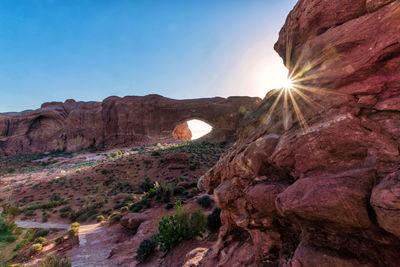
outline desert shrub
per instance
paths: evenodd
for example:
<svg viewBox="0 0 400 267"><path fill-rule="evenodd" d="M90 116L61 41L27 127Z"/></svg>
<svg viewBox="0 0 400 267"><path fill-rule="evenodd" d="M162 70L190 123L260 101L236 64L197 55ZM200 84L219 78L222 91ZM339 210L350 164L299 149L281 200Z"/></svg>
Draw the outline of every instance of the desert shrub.
<svg viewBox="0 0 400 267"><path fill-rule="evenodd" d="M213 201L212 200L208 195L205 195L197 199L197 203L204 208L207 208L211 206Z"/></svg>
<svg viewBox="0 0 400 267"><path fill-rule="evenodd" d="M176 214L168 216L163 216L159 222L158 231L156 238L160 243L160 251L168 251L183 241L192 239L198 236L202 237L202 233L206 231L206 216L199 210L190 215L189 211L184 210L180 202L177 202L176 207Z"/></svg>
<svg viewBox="0 0 400 267"><path fill-rule="evenodd" d="M17 237L17 236L11 234L11 235L6 236L4 239L4 241L9 242L7 243L11 243L15 241L16 241Z"/></svg>
<svg viewBox="0 0 400 267"><path fill-rule="evenodd" d="M37 253L42 250L43 247L42 244L36 243L32 245L30 249L30 255L33 255Z"/></svg>
<svg viewBox="0 0 400 267"><path fill-rule="evenodd" d="M56 245L58 245L64 242L65 238L64 240L64 236L60 236L56 238L55 241Z"/></svg>
<svg viewBox="0 0 400 267"><path fill-rule="evenodd" d="M136 197L133 195L128 194L130 195L125 195L123 201L123 202L127 203L125 202L132 202L136 200Z"/></svg>
<svg viewBox="0 0 400 267"><path fill-rule="evenodd" d="M48 235L50 231L45 229L39 229L35 230L35 231L33 235L33 238L43 237Z"/></svg>
<svg viewBox="0 0 400 267"><path fill-rule="evenodd" d="M2 214L0 217L0 234L4 234L3 235L7 234L11 235L15 230L17 227L14 221L12 216L10 216Z"/></svg>
<svg viewBox="0 0 400 267"><path fill-rule="evenodd" d="M71 226L68 231L68 235L71 237L76 236L78 234L79 230L80 224L76 222L75 222L71 224Z"/></svg>
<svg viewBox="0 0 400 267"><path fill-rule="evenodd" d="M138 212L144 208L150 208L151 206L151 202L149 198L147 197L143 197L141 200L133 204L129 207L129 210L133 212Z"/></svg>
<svg viewBox="0 0 400 267"><path fill-rule="evenodd" d="M116 211L114 212L113 212L110 214L108 219L115 222L119 222L122 216L120 213L121 212Z"/></svg>
<svg viewBox="0 0 400 267"><path fill-rule="evenodd" d="M105 220L105 217L101 215L97 215L99 216L96 216L96 220L97 222L101 222Z"/></svg>
<svg viewBox="0 0 400 267"><path fill-rule="evenodd" d="M125 212L129 210L129 206L124 206L120 208L120 212Z"/></svg>
<svg viewBox="0 0 400 267"><path fill-rule="evenodd" d="M50 209L58 206L63 204L63 202L61 201L56 201L58 200L54 201L53 201L41 203L31 204L33 205L28 205L22 208L22 211L26 211L40 209Z"/></svg>
<svg viewBox="0 0 400 267"><path fill-rule="evenodd" d="M53 193L51 197L50 196L50 201L61 201L61 198L59 193Z"/></svg>
<svg viewBox="0 0 400 267"><path fill-rule="evenodd" d="M43 237L39 237L35 239L34 243L42 244L43 245L47 244L47 239Z"/></svg>
<svg viewBox="0 0 400 267"><path fill-rule="evenodd" d="M151 152L151 156L156 157L160 157L161 155L162 154L158 151L156 150Z"/></svg>
<svg viewBox="0 0 400 267"><path fill-rule="evenodd" d="M217 207L215 207L212 212L212 213L207 216L207 228L211 231L216 231L220 228L221 224L220 213L221 213L221 209Z"/></svg>
<svg viewBox="0 0 400 267"><path fill-rule="evenodd" d="M32 230L28 230L25 234L21 242L19 242L13 250L13 252L17 251L23 247L28 243L32 241L33 237Z"/></svg>
<svg viewBox="0 0 400 267"><path fill-rule="evenodd" d="M106 186L109 186L111 184L115 181L115 179L111 177L109 177L108 180L107 180L102 183Z"/></svg>
<svg viewBox="0 0 400 267"><path fill-rule="evenodd" d="M36 213L32 210L27 210L25 213L26 216L36 216Z"/></svg>
<svg viewBox="0 0 400 267"><path fill-rule="evenodd" d="M45 260L44 260L39 263L39 267L71 267L71 264L68 258L66 257L55 256L54 254L53 254L46 256Z"/></svg>
<svg viewBox="0 0 400 267"><path fill-rule="evenodd" d="M101 174L105 175L109 173L110 172L106 169L102 169L101 172Z"/></svg>
<svg viewBox="0 0 400 267"><path fill-rule="evenodd" d="M157 247L158 245L158 241L153 238L146 238L148 239L144 239L140 244L136 252L137 254L135 257L136 260L141 263L145 261L151 253L153 253Z"/></svg>
<svg viewBox="0 0 400 267"><path fill-rule="evenodd" d="M3 206L2 204L3 212L2 214L7 215L13 217L17 216L18 215L22 213L20 212L22 212L20 208L13 206L9 204L4 204Z"/></svg>
<svg viewBox="0 0 400 267"><path fill-rule="evenodd" d="M142 192L147 192L154 187L155 183L153 181L152 182L148 176L145 176L142 180L139 185L140 190L144 191Z"/></svg>
<svg viewBox="0 0 400 267"><path fill-rule="evenodd" d="M72 222L76 221L80 221L82 222L86 220L89 217L99 213L98 210L104 206L104 201L103 201L96 203L86 207L80 210L71 212L69 218Z"/></svg>
<svg viewBox="0 0 400 267"><path fill-rule="evenodd" d="M62 213L70 212L72 210L70 206L64 206L66 207L62 207L60 210L61 214Z"/></svg>
<svg viewBox="0 0 400 267"><path fill-rule="evenodd" d="M173 194L174 196L181 195L185 192L185 188L180 186L176 186L178 187L174 187L173 190Z"/></svg>
<svg viewBox="0 0 400 267"><path fill-rule="evenodd" d="M156 181L154 188L150 189L147 194L149 198L150 197L155 197L156 201L160 202L165 203L169 202L172 195L173 195L173 191L172 186L171 186L167 184L158 184Z"/></svg>

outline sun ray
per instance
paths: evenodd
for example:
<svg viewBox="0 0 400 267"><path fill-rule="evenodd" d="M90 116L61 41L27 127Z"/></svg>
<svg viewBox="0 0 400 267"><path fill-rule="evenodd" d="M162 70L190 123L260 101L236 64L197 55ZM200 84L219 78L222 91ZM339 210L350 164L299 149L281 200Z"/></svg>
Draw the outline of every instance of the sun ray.
<svg viewBox="0 0 400 267"><path fill-rule="evenodd" d="M347 95L344 93L335 91L323 88L311 86L304 85L297 83L295 85L296 88L300 88L304 90L309 92L318 94L323 95L342 95L340 96Z"/></svg>
<svg viewBox="0 0 400 267"><path fill-rule="evenodd" d="M279 94L277 98L275 100L271 107L269 109L267 113L266 120L268 123L271 119L272 113L273 113L277 105L278 104L283 93L283 90L279 90Z"/></svg>
<svg viewBox="0 0 400 267"><path fill-rule="evenodd" d="M302 92L298 88L294 87L293 90L293 91L298 95L306 102L312 107L314 108L314 106L318 106L319 108L323 108L323 106L313 100L308 96Z"/></svg>
<svg viewBox="0 0 400 267"><path fill-rule="evenodd" d="M295 111L295 113L299 122L304 129L305 130L309 129L308 128L308 125L297 103L292 93L292 91L289 91L289 95L291 99L292 104Z"/></svg>
<svg viewBox="0 0 400 267"><path fill-rule="evenodd" d="M289 125L289 120L288 113L289 115L288 100L288 91L291 90L287 88L283 90L284 94L284 100L282 116L283 120L283 124L286 131L287 130Z"/></svg>

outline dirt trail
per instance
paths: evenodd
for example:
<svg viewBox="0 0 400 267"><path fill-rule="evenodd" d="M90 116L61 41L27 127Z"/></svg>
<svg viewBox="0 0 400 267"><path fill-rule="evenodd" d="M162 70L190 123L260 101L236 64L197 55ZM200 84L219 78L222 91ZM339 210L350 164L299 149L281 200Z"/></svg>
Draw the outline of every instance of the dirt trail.
<svg viewBox="0 0 400 267"><path fill-rule="evenodd" d="M108 232L106 235L106 231L99 222L98 224L81 225L79 231L79 246L73 249L68 253L71 261L72 267L97 267L101 266L103 267L114 266L106 261L111 251L110 240L116 236ZM31 221L16 221L17 226L23 228L57 229L69 229L71 224L50 223L43 223Z"/></svg>
<svg viewBox="0 0 400 267"><path fill-rule="evenodd" d="M68 229L70 226L70 224L51 223L44 223L29 221L15 221L15 222L18 227L25 228L31 228L50 229Z"/></svg>
<svg viewBox="0 0 400 267"><path fill-rule="evenodd" d="M111 241L116 235L111 233L105 233L108 231L102 227L100 223L97 224L86 225L80 226L79 235L79 247L73 249L68 253L71 261L72 267L96 267L101 266L103 267L114 266L112 263L107 263L107 259L111 251Z"/></svg>

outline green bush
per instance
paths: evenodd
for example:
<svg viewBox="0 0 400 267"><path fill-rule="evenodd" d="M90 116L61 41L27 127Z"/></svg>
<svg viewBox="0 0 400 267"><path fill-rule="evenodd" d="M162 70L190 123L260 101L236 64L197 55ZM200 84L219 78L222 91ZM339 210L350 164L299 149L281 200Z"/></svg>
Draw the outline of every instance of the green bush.
<svg viewBox="0 0 400 267"><path fill-rule="evenodd" d="M215 207L212 212L212 213L207 216L207 228L211 231L216 231L220 228L221 224L220 213L221 213L221 209L217 207Z"/></svg>
<svg viewBox="0 0 400 267"><path fill-rule="evenodd" d="M56 207L63 204L63 202L61 201L56 200L52 201L43 203L38 203L30 205L28 205L22 208L22 210L23 212L31 210L42 209L48 209Z"/></svg>
<svg viewBox="0 0 400 267"><path fill-rule="evenodd" d="M133 204L129 207L129 210L133 212L138 212L144 208L149 208L151 207L151 203L150 199L147 198L149 197L143 197L140 201Z"/></svg>
<svg viewBox="0 0 400 267"><path fill-rule="evenodd" d="M142 180L139 185L140 190L144 191L142 192L146 192L150 191L150 189L154 188L155 184L153 181L152 182L148 176L145 176Z"/></svg>
<svg viewBox="0 0 400 267"><path fill-rule="evenodd" d="M180 186L176 186L178 187L174 187L173 190L173 194L174 196L181 195L185 192L185 188Z"/></svg>
<svg viewBox="0 0 400 267"><path fill-rule="evenodd" d="M18 236L13 235L9 235L5 237L5 241L9 243L11 243L15 241L16 241L17 237Z"/></svg>
<svg viewBox="0 0 400 267"><path fill-rule="evenodd" d="M72 210L70 206L64 206L66 207L62 207L60 210L61 214L62 213L70 212Z"/></svg>
<svg viewBox="0 0 400 267"><path fill-rule="evenodd" d="M153 238L146 238L148 239L144 239L140 244L136 252L137 254L135 257L136 260L141 263L145 261L151 253L153 253L157 247L158 245L158 241Z"/></svg>
<svg viewBox="0 0 400 267"><path fill-rule="evenodd" d="M50 231L46 229L39 229L35 230L35 231L33 235L33 238L43 237L48 235Z"/></svg>
<svg viewBox="0 0 400 267"><path fill-rule="evenodd" d="M30 255L34 255L35 254L42 250L43 247L42 244L36 243L37 244L33 244L30 249Z"/></svg>
<svg viewBox="0 0 400 267"><path fill-rule="evenodd" d="M208 195L205 195L197 199L197 203L204 208L207 208L211 206L213 201L212 200Z"/></svg>
<svg viewBox="0 0 400 267"><path fill-rule="evenodd" d="M205 232L206 228L207 219L200 209L191 215L187 210L184 210L180 202L177 202L176 207L176 214L162 217L158 227L158 233L155 238L160 242L160 251L168 251L177 245L181 242L185 240L189 240L199 236L201 237L203 232Z"/></svg>
<svg viewBox="0 0 400 267"><path fill-rule="evenodd" d="M35 239L34 243L38 243L43 245L47 244L47 239L43 237L39 237Z"/></svg>
<svg viewBox="0 0 400 267"><path fill-rule="evenodd" d="M160 152L155 150L156 151L153 151L151 152L151 156L156 157L160 157L161 155L161 153Z"/></svg>
<svg viewBox="0 0 400 267"><path fill-rule="evenodd" d="M51 254L46 257L45 260L44 260L39 263L39 267L71 267L71 264L68 258L66 257L54 256L56 255Z"/></svg>
<svg viewBox="0 0 400 267"><path fill-rule="evenodd" d="M0 217L0 234L12 234L17 227L14 221L12 216L10 216L2 214Z"/></svg>
<svg viewBox="0 0 400 267"><path fill-rule="evenodd" d="M171 185L165 184L161 184L155 183L155 184L154 188L150 189L147 194L149 198L154 197L155 197L156 201L164 203L166 203L170 202L170 199L173 194L173 189Z"/></svg>
<svg viewBox="0 0 400 267"><path fill-rule="evenodd" d="M56 245L58 245L64 242L65 238L64 240L64 236L60 236L56 238L55 241Z"/></svg>
<svg viewBox="0 0 400 267"><path fill-rule="evenodd" d="M97 215L99 216L96 216L96 220L97 222L101 222L105 220L105 217L101 215Z"/></svg>
<svg viewBox="0 0 400 267"><path fill-rule="evenodd" d="M109 215L108 219L115 222L119 222L122 216L120 213L121 212L116 211L114 212L113 212Z"/></svg>
<svg viewBox="0 0 400 267"><path fill-rule="evenodd" d="M80 225L78 222L75 222L71 224L71 226L68 231L68 235L71 237L75 236L79 233L79 229Z"/></svg>

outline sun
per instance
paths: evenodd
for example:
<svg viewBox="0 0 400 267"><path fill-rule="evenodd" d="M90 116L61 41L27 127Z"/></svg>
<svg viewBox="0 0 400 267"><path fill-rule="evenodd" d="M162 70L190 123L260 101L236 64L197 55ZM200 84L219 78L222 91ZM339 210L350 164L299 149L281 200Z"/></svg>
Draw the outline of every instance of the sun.
<svg viewBox="0 0 400 267"><path fill-rule="evenodd" d="M294 83L292 79L288 77L282 82L282 86L280 86L284 89L289 90L287 89L292 89L294 87Z"/></svg>

